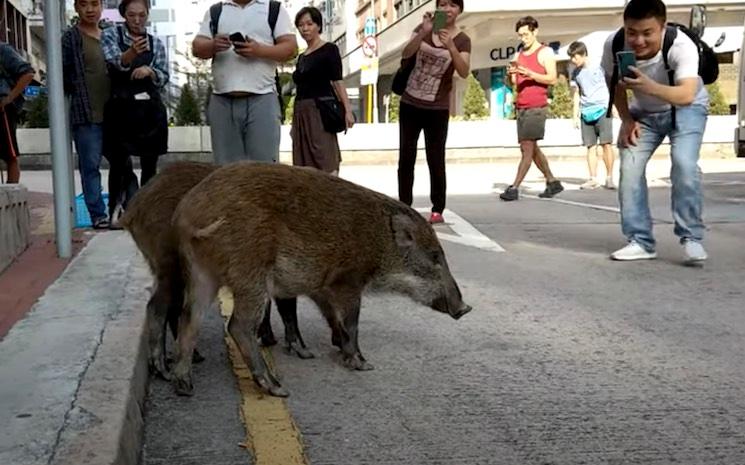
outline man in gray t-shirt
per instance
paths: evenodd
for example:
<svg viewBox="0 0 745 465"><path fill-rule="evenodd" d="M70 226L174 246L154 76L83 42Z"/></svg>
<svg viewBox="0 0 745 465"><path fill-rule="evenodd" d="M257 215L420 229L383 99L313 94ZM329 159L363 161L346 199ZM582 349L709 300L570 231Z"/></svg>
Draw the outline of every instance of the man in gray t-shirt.
<svg viewBox="0 0 745 465"><path fill-rule="evenodd" d="M602 147L603 160L606 168L606 177L603 186L608 189L613 189L614 185L612 180L614 159L612 145L612 119L606 115L609 101L609 94L603 70L598 66L589 65L586 45L582 42L573 42L568 48L568 54L575 68L571 75L571 84L573 96L573 116L575 128L581 128L583 145L587 148L587 159L590 178L579 187L583 189L595 189L601 185L597 180L597 144Z"/></svg>
<svg viewBox="0 0 745 465"><path fill-rule="evenodd" d="M702 262L708 258L702 245L703 235L701 174L698 164L699 154L708 115L708 95L699 74L699 57L697 45L683 32L672 26L667 26L666 5L660 0L630 0L624 11L624 29L617 34L623 34L624 50L633 52L636 66L629 66L630 74L620 79L615 91L614 102L622 122L619 134L621 180L619 186L622 230L629 244L610 255L613 260L639 260L656 258L656 242L653 235L653 222L649 207L645 173L647 162L665 137L669 137L671 145L671 191L673 216L675 223L674 232L683 247L684 261L689 264ZM614 75L613 34L606 41L602 62L607 77ZM668 76L663 55L663 44L668 34L672 41L666 57L672 75ZM627 89L633 91L634 97L630 105L626 93Z"/></svg>

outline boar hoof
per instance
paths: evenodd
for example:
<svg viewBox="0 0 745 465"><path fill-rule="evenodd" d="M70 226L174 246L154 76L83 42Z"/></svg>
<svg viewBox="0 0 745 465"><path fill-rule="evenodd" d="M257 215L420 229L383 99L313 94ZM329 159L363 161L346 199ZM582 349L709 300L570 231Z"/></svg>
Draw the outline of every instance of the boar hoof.
<svg viewBox="0 0 745 465"><path fill-rule="evenodd" d="M177 395L182 396L193 396L194 392L193 384L192 383L190 377L186 379L174 379L174 384L175 390Z"/></svg>
<svg viewBox="0 0 745 465"><path fill-rule="evenodd" d="M205 361L205 357L196 349L195 348L193 354L192 359L192 363L201 363Z"/></svg>
<svg viewBox="0 0 745 465"><path fill-rule="evenodd" d="M171 380L171 376L166 366L166 362L164 358L160 357L151 358L149 365L151 373L161 377L163 379L169 381Z"/></svg>
<svg viewBox="0 0 745 465"><path fill-rule="evenodd" d="M260 387L271 395L277 397L289 397L289 392L284 388L277 383L275 383L263 377L255 378L255 381Z"/></svg>
<svg viewBox="0 0 745 465"><path fill-rule="evenodd" d="M268 347L276 345L278 341L276 339L272 332L268 332L260 335L260 342L263 347Z"/></svg>
<svg viewBox="0 0 745 465"><path fill-rule="evenodd" d="M289 355L295 354L301 359L311 359L315 357L313 353L299 344L297 343L290 343L285 347L286 353L291 354Z"/></svg>
<svg viewBox="0 0 745 465"><path fill-rule="evenodd" d="M361 371L369 371L375 369L372 365L365 360L361 358L361 356L356 355L351 357L344 357L343 364L348 368L352 370Z"/></svg>

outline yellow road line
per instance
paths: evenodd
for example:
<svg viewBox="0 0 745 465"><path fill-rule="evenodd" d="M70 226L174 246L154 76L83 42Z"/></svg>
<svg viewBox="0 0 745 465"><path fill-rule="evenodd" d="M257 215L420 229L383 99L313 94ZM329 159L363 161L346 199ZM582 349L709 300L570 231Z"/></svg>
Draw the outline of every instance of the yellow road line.
<svg viewBox="0 0 745 465"><path fill-rule="evenodd" d="M234 372L237 378L242 398L240 409L242 418L247 431L246 446L253 452L255 465L307 465L308 461L304 451L301 435L291 416L285 399L267 395L256 386L235 342L226 331L225 338ZM226 289L221 289L219 298L221 303L222 315L227 319L232 314L233 306L232 294ZM272 370L274 365L270 351L264 349L264 356Z"/></svg>

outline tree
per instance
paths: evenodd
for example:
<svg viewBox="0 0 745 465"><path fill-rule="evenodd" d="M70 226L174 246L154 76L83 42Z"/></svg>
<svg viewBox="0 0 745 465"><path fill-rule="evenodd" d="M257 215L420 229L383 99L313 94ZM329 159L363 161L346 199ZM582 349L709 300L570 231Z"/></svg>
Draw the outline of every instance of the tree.
<svg viewBox="0 0 745 465"><path fill-rule="evenodd" d="M722 93L718 85L719 84L715 82L706 86L710 99L709 114L714 115L730 115L730 106L726 102Z"/></svg>
<svg viewBox="0 0 745 465"><path fill-rule="evenodd" d="M476 79L473 74L469 74L467 88L464 99L464 104L463 108L465 120L482 120L488 118L490 113L484 90Z"/></svg>
<svg viewBox="0 0 745 465"><path fill-rule="evenodd" d="M399 120L400 96L394 93L389 94L388 115L388 122L392 123L400 121Z"/></svg>
<svg viewBox="0 0 745 465"><path fill-rule="evenodd" d="M201 113L198 102L188 83L182 89L178 104L174 114L176 125L181 126L196 126L201 125L202 122Z"/></svg>
<svg viewBox="0 0 745 465"><path fill-rule="evenodd" d="M29 128L49 128L48 99L46 92L44 92L37 96L26 101L24 106L25 112L25 126Z"/></svg>
<svg viewBox="0 0 745 465"><path fill-rule="evenodd" d="M174 64L175 72L186 77L186 81L190 86L197 103L197 107L200 112L200 117L201 121L207 121L207 116L206 111L210 96L212 92L212 76L209 60L204 60L194 57L190 51L185 53L177 49L175 53L186 61L189 65L180 65L178 61ZM169 102L169 106L174 112L180 101L176 102ZM187 50L192 49L188 43L186 46Z"/></svg>
<svg viewBox="0 0 745 465"><path fill-rule="evenodd" d="M573 106L573 102L567 78L563 75L559 75L557 83L551 88L552 94L549 110L549 117L554 118L572 118Z"/></svg>

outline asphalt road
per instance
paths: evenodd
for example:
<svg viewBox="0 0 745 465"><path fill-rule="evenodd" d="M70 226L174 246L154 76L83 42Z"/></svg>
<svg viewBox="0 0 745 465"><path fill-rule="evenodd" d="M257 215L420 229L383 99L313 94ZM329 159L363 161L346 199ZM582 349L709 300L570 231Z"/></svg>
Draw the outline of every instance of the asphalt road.
<svg viewBox="0 0 745 465"><path fill-rule="evenodd" d="M375 295L364 298L360 324L360 349L376 370L352 373L341 366L324 320L308 301L301 300L299 315L302 334L317 358L302 361L275 347L272 351L277 369L291 394L286 403L299 430L308 461L314 465L391 464L745 464L745 311L745 173L709 174L705 178L706 246L711 259L702 267L683 267L681 250L672 232L668 189L661 180L651 192L659 258L653 261L628 263L611 262L607 255L624 244L617 219L615 191L569 191L552 201L524 198L514 203L499 202L495 195L450 195L448 207L505 250L499 252L443 241L449 265L473 311L457 322L399 296ZM251 463L252 455L237 446L242 434L238 412L240 394L231 375L221 338L219 317L214 315L200 342L209 359L195 370L196 397L178 400L164 382L153 381L148 405L144 464ZM453 234L448 226L437 226L441 232ZM427 207L426 198L418 198L419 207ZM275 333L283 332L275 317Z"/></svg>

